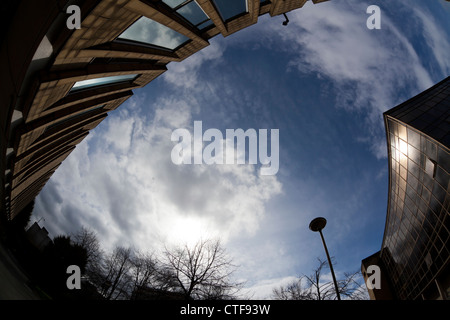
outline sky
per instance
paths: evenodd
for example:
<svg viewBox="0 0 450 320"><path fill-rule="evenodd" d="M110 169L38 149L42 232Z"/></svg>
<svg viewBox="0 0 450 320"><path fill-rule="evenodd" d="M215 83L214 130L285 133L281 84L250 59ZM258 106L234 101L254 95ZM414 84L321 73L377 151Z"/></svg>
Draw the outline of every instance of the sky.
<svg viewBox="0 0 450 320"><path fill-rule="evenodd" d="M310 231L307 227L313 218L321 216L327 219L324 235L330 254L336 261L334 268L337 276L360 270L361 260L381 249L387 208L388 182L387 148L382 113L435 84L450 74L450 3L443 0L429 1L410 0L370 1L333 0L314 5L309 1L300 9L287 13L290 23L283 27L284 16L261 16L257 24L224 38L220 34L211 40L208 47L179 63L173 62L168 65L168 71L145 87L134 91L134 96L113 112L80 143L54 174L37 198L32 219L47 228L52 236L74 233L84 225L97 233L106 252L116 245L130 246L143 251L156 251L164 244L194 243L201 238L219 237L238 268L234 276L245 283L245 293L255 299L269 298L273 288L312 271L317 265L317 258L326 259L319 234ZM193 133L194 121L202 121L203 131L212 128L225 134L226 129L279 129L279 171L274 175L259 175L261 164L173 164L170 154L177 142L171 140L172 131L183 128ZM381 8L381 29L367 29L366 22L370 15L365 12L370 4Z"/></svg>

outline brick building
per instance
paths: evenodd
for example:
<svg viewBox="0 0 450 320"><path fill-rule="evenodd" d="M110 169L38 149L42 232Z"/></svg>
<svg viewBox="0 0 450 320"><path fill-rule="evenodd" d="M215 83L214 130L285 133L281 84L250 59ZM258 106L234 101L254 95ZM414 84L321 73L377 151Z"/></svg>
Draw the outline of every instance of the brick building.
<svg viewBox="0 0 450 320"><path fill-rule="evenodd" d="M61 163L86 136L106 117L108 112L117 108L133 94L133 90L145 86L167 70L166 65L171 62L179 62L209 45L208 40L220 34L224 37L256 23L260 15L267 14L275 16L303 7L307 0L119 0L1 0L1 20L3 24L0 53L0 82L2 86L0 93L0 151L0 195L2 210L10 220L36 196ZM66 10L72 5L80 7L81 29L68 29L66 22L74 11ZM311 0L315 3L327 0Z"/></svg>

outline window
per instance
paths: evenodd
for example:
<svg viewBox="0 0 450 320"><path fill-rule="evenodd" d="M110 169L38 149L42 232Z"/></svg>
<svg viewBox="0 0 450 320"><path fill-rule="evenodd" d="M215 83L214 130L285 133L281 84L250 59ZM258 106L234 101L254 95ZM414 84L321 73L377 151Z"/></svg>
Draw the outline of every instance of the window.
<svg viewBox="0 0 450 320"><path fill-rule="evenodd" d="M112 84L129 81L132 81L139 75L135 74L128 74L126 75L113 76L91 79L87 80L79 81L75 83L70 91L71 92L73 92L88 88L96 87L98 86Z"/></svg>
<svg viewBox="0 0 450 320"><path fill-rule="evenodd" d="M174 8L179 6L185 2L187 1L185 0L161 0L165 3L171 7Z"/></svg>
<svg viewBox="0 0 450 320"><path fill-rule="evenodd" d="M155 46L170 50L173 50L191 39L155 21L145 17L141 17L118 37L119 40L129 40L141 43Z"/></svg>
<svg viewBox="0 0 450 320"><path fill-rule="evenodd" d="M436 173L436 162L432 160L427 157L426 159L425 168L426 173L431 177L434 178Z"/></svg>
<svg viewBox="0 0 450 320"><path fill-rule="evenodd" d="M196 1L174 0L161 0L166 4L171 7L174 11L199 29L203 29L213 24L212 22L199 5Z"/></svg>
<svg viewBox="0 0 450 320"><path fill-rule="evenodd" d="M248 10L247 5L247 1L245 0L213 0L213 1L221 16L224 21L226 21L234 17L243 13L246 13Z"/></svg>

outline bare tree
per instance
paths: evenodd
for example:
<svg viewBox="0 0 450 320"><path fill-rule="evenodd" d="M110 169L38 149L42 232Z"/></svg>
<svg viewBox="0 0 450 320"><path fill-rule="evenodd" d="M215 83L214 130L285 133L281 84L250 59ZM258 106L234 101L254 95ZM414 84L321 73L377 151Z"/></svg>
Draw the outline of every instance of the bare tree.
<svg viewBox="0 0 450 320"><path fill-rule="evenodd" d="M103 293L109 287L105 272L105 259L104 254L101 248L100 242L95 232L91 229L84 227L82 227L77 233L73 235L74 242L82 247L86 250L87 256L87 260L86 264L85 273L90 283L96 288L99 293Z"/></svg>
<svg viewBox="0 0 450 320"><path fill-rule="evenodd" d="M157 258L152 254L148 253L136 252L129 248L115 247L112 253L105 255L102 251L96 234L91 230L83 227L74 237L76 243L87 250L88 262L86 273L90 282L96 287L98 292L106 299L110 300L123 299L178 299L183 297L187 299L233 299L241 288L242 284L233 282L230 277L236 268L226 254L219 240L213 240L199 241L194 247L184 246L175 247L170 250L166 248L162 256Z"/></svg>
<svg viewBox="0 0 450 320"><path fill-rule="evenodd" d="M274 299L281 300L314 300L313 296L311 293L311 288L308 288L303 285L304 275L296 280L291 282L285 286L281 286L273 289L273 295Z"/></svg>
<svg viewBox="0 0 450 320"><path fill-rule="evenodd" d="M337 298L336 291L333 281L323 282L323 270L328 267L327 261L318 258L319 264L312 274L308 276L304 275L285 286L273 289L272 296L273 299L282 300L334 300ZM360 279L362 279L359 271L352 273L345 273L343 279L337 281L338 289L340 296L352 300L362 300L368 298L367 293Z"/></svg>
<svg viewBox="0 0 450 320"><path fill-rule="evenodd" d="M341 296L346 297L351 300L368 300L369 298L368 293L366 288L360 270L352 273L344 273L344 279L338 282L339 291Z"/></svg>
<svg viewBox="0 0 450 320"><path fill-rule="evenodd" d="M192 247L187 246L177 247L172 250L165 249L165 259L164 268L173 276L178 288L184 295L186 299L230 299L234 297L241 287L241 284L232 282L231 277L236 268L226 254L219 240L201 240Z"/></svg>
<svg viewBox="0 0 450 320"><path fill-rule="evenodd" d="M336 294L334 284L333 282L329 282L321 283L322 270L328 266L328 261L318 258L319 264L317 268L313 272L310 276L305 276L306 282L307 280L307 285L310 289L310 295L313 300L331 300Z"/></svg>
<svg viewBox="0 0 450 320"><path fill-rule="evenodd" d="M103 283L101 287L101 294L108 300L126 299L129 297L130 275L132 252L131 248L125 248L117 246L109 256L105 259L103 269Z"/></svg>
<svg viewBox="0 0 450 320"><path fill-rule="evenodd" d="M178 291L179 287L178 281L176 275L176 274L172 268L167 268L167 264L163 263L158 266L158 270L156 276L156 280L154 284L153 283L153 288L163 292Z"/></svg>
<svg viewBox="0 0 450 320"><path fill-rule="evenodd" d="M83 227L77 233L72 236L74 243L82 247L86 250L87 256L87 270L91 266L100 262L102 253L101 252L100 243L95 232L93 230Z"/></svg>
<svg viewBox="0 0 450 320"><path fill-rule="evenodd" d="M137 299L137 293L141 290L148 287L156 287L156 284L159 280L158 276L157 263L156 259L151 255L147 253L136 252L131 259L131 268L130 272L131 278L131 290L130 299Z"/></svg>

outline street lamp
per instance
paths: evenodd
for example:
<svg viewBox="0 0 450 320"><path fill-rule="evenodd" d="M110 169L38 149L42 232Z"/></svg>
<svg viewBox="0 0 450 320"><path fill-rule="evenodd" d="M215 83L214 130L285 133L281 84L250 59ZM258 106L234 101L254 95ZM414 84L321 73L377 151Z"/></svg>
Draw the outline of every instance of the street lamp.
<svg viewBox="0 0 450 320"><path fill-rule="evenodd" d="M322 217L319 217L314 219L310 222L309 229L313 231L314 232L319 232L321 237L328 261L332 275L333 280L338 300L341 300L334 272L331 261L325 241L324 236L323 238L322 230L326 225L326 219Z"/></svg>

